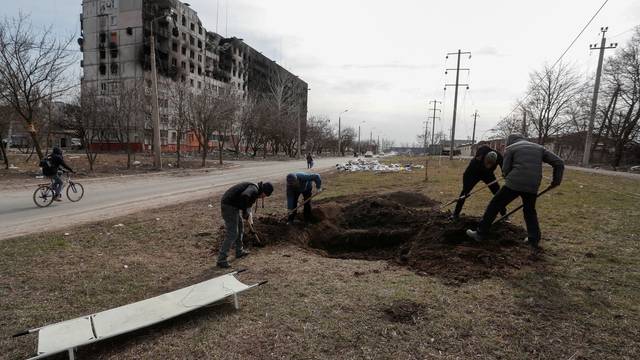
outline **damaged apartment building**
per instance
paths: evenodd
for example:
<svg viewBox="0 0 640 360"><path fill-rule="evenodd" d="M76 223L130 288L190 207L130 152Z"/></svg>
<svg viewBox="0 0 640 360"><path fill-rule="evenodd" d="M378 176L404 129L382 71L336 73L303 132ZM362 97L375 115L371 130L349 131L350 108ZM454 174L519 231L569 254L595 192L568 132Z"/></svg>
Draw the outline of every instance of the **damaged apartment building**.
<svg viewBox="0 0 640 360"><path fill-rule="evenodd" d="M234 37L227 38L206 29L195 11L189 4L174 0L82 0L81 37L78 42L83 53L82 91L94 91L101 96L114 97L130 88L131 84L142 84L146 97L151 96L151 35L153 30L155 42L159 95L161 140L163 151L174 151L177 140L171 119L175 114L169 102L169 85L173 82L182 82L193 91L208 91L233 90L242 98L259 97L268 92L270 80L275 77L291 79L292 88L299 106L301 127L306 129L307 101L307 84L303 81L238 38ZM151 149L151 118L147 113L143 129L131 129L130 139L134 139L133 148L137 150ZM191 151L198 148L191 134L185 134L181 142L181 150ZM107 140L108 144L100 144L104 149L118 150L118 144Z"/></svg>

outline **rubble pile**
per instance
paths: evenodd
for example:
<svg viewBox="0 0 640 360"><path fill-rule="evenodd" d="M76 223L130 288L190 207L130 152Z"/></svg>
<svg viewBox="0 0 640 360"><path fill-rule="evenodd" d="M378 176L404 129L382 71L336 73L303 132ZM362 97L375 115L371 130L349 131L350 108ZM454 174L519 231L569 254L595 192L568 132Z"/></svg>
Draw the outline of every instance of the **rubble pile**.
<svg viewBox="0 0 640 360"><path fill-rule="evenodd" d="M387 173L404 172L404 171L409 172L415 169L423 169L424 165L417 165L407 164L403 165L399 164L382 164L376 159L359 158L354 160L350 160L341 164L336 164L336 169L341 172L359 172L366 171Z"/></svg>

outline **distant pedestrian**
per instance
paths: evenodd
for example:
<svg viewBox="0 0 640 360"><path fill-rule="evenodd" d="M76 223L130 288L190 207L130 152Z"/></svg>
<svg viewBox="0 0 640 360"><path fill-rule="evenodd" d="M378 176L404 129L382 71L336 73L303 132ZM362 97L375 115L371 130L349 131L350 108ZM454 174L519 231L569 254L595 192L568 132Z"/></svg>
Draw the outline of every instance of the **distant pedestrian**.
<svg viewBox="0 0 640 360"><path fill-rule="evenodd" d="M307 153L306 158L307 164L307 168L310 169L313 167L314 161L313 163L313 158L311 154L312 153Z"/></svg>
<svg viewBox="0 0 640 360"><path fill-rule="evenodd" d="M233 186L226 191L222 197L221 202L221 214L225 224L225 238L220 247L219 253L217 261L217 266L221 268L229 268L230 266L227 260L228 252L231 246L235 241L236 258L241 258L250 254L243 247L243 239L244 229L242 217L246 220L250 226L253 226L253 220L252 207L257 199L266 197L271 195L273 191L273 185L268 182L260 182L256 184L248 182L243 182Z"/></svg>
<svg viewBox="0 0 640 360"><path fill-rule="evenodd" d="M518 197L522 198L523 206L523 213L526 225L528 236L525 240L533 249L538 249L541 236L536 209L536 200L542 177L542 162L549 163L553 168L553 176L550 187L556 187L561 184L564 168L564 161L553 153L547 150L543 146L527 141L521 135L510 135L507 139L507 145L505 152L502 169L505 180L505 184L492 199L488 205L476 231L467 230L467 235L477 241L481 241L486 237L495 218L500 210Z"/></svg>
<svg viewBox="0 0 640 360"><path fill-rule="evenodd" d="M499 191L500 187L494 173L498 165L502 167L503 161L503 157L499 152L486 145L482 145L477 150L474 158L471 159L463 175L463 186L452 217L453 220L457 220L465 203L465 199L469 194L478 182L482 181L486 184L490 184L489 189L494 195ZM500 214L506 215L506 209L501 207Z"/></svg>
<svg viewBox="0 0 640 360"><path fill-rule="evenodd" d="M287 224L292 224L297 214L296 209L298 205L298 200L301 194L304 201L307 201L304 206L304 211L303 211L305 222L309 222L312 221L311 210L311 202L307 200L312 196L313 184L314 183L318 192L322 192L322 184L320 174L309 174L300 172L298 173L291 173L286 176L286 184L287 207L290 212L288 217Z"/></svg>

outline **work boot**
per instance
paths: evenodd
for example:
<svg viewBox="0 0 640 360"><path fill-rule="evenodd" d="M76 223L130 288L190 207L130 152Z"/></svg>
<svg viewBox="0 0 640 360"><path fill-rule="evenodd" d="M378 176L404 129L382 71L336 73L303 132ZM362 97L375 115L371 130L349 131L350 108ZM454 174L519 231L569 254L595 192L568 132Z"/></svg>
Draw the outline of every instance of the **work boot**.
<svg viewBox="0 0 640 360"><path fill-rule="evenodd" d="M224 269L229 268L231 267L227 260L223 260L225 261L217 261L216 267L217 266L218 268L222 268Z"/></svg>
<svg viewBox="0 0 640 360"><path fill-rule="evenodd" d="M483 239L481 235L476 231L469 229L467 230L466 231L466 235L472 239L477 242L481 242Z"/></svg>
<svg viewBox="0 0 640 360"><path fill-rule="evenodd" d="M527 237L524 239L524 243L530 246L532 250L536 252L539 252L543 249L539 246L538 242L533 243L535 242L530 241L528 237Z"/></svg>
<svg viewBox="0 0 640 360"><path fill-rule="evenodd" d="M236 259L238 259L246 256L250 254L250 252L243 249L241 251L236 253Z"/></svg>

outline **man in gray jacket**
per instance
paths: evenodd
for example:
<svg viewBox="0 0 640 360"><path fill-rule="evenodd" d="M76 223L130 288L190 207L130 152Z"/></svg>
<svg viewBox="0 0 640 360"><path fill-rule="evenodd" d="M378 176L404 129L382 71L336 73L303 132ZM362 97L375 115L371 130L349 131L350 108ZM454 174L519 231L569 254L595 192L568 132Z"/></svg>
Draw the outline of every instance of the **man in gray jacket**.
<svg viewBox="0 0 640 360"><path fill-rule="evenodd" d="M564 162L555 154L547 150L543 146L527 141L521 135L509 135L507 141L502 168L505 184L495 195L488 205L476 231L467 230L467 235L477 241L482 241L488 232L499 211L518 197L522 197L523 207L523 212L528 234L527 242L534 250L538 248L541 235L535 206L539 187L542 179L542 162L549 163L553 168L553 177L550 187L555 187L561 184L564 168Z"/></svg>

